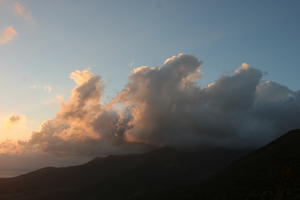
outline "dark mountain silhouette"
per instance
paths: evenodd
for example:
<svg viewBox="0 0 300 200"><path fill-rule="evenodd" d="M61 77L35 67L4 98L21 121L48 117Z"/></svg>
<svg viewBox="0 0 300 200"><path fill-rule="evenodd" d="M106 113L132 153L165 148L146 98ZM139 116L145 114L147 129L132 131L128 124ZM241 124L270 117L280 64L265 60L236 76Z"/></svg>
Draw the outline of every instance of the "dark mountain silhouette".
<svg viewBox="0 0 300 200"><path fill-rule="evenodd" d="M170 191L185 187L192 183L196 184L229 165L231 161L241 156L244 152L233 150L214 148L199 150L192 150L186 151L166 147L148 153L138 154L109 156L104 158L97 158L83 165L60 168L48 167L20 176L13 178L6 178L0 179L0 199L68 199L140 199L148 196L161 195Z"/></svg>
<svg viewBox="0 0 300 200"><path fill-rule="evenodd" d="M221 173L209 180L199 186L194 186L188 189L187 193L192 193L200 199L216 199L233 200L237 199L280 200L293 200L300 199L300 129L291 131L282 136L268 145L255 151L247 156L234 162L233 164ZM195 192L195 188L198 188L201 187L201 191Z"/></svg>
<svg viewBox="0 0 300 200"><path fill-rule="evenodd" d="M170 148L162 148L148 153L113 156L102 158L97 158L83 165L60 168L48 167L18 177L0 179L0 200L11 199L15 200L36 199L103 199L107 200L118 199L146 200L155 199L199 199L203 200L226 199L230 200L241 199L300 199L300 130L295 130L284 135L268 145L240 158L250 151L240 151L217 148L209 148L193 150L186 150Z"/></svg>

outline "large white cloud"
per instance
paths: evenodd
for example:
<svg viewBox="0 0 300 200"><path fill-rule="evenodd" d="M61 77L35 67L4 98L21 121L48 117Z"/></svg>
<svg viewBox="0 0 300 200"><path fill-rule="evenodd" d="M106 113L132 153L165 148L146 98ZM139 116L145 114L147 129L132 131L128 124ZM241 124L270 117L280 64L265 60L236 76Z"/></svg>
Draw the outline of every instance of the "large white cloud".
<svg viewBox="0 0 300 200"><path fill-rule="evenodd" d="M93 155L112 153L124 153L144 150L150 147L165 146L192 146L197 145L201 146L214 145L226 146L232 148L241 148L247 146L259 146L270 141L286 131L300 126L299 116L300 112L300 92L292 90L275 82L262 81L263 74L260 70L255 69L244 63L230 75L224 75L212 83L204 87L200 87L197 83L201 75L200 67L201 63L195 56L180 54L167 59L160 67L141 66L133 70L129 76L129 83L109 103L103 103L102 99L104 86L101 78L88 71L77 71L72 73L71 77L78 85L72 90L70 100L61 106L61 110L57 114L55 118L43 123L41 130L34 132L28 142L22 143L26 148L58 154Z"/></svg>

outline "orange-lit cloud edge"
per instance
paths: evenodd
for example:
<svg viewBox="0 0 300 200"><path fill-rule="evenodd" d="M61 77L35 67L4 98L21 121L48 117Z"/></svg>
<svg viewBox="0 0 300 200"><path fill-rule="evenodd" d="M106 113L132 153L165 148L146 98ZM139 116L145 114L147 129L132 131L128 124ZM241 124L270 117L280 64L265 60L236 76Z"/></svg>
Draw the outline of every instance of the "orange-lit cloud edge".
<svg viewBox="0 0 300 200"><path fill-rule="evenodd" d="M9 27L5 27L0 34L0 45L3 45L11 41L16 37L17 33L17 32L13 26L7 26Z"/></svg>
<svg viewBox="0 0 300 200"><path fill-rule="evenodd" d="M26 9L20 2L16 2L14 5L14 9L15 13L24 19L30 21L32 20L32 16L31 12Z"/></svg>
<svg viewBox="0 0 300 200"><path fill-rule="evenodd" d="M142 151L148 148L163 146L183 146L200 145L229 146L233 148L240 148L245 146L265 144L287 130L299 127L299 119L294 117L300 115L300 92L292 90L276 82L262 80L263 74L260 70L251 67L245 63L235 70L232 75L224 75L204 88L197 84L202 75L201 68L201 62L194 56L183 54L179 54L168 59L159 67L142 66L135 69L130 73L127 85L108 103L103 103L104 84L101 78L87 70L71 72L70 78L76 83L76 87L72 89L70 99L66 102L61 104L60 110L53 119L44 122L39 130L33 132L29 140L23 141L4 142L0 146L0 152L9 153L44 152L59 155L95 155L113 153L121 153Z"/></svg>
<svg viewBox="0 0 300 200"><path fill-rule="evenodd" d="M0 45L4 45L14 40L17 35L17 32L14 26L10 25L11 26L7 26L1 30L0 31ZM13 5L13 9L16 14L21 17L25 20L30 21L34 20L33 19L31 12L24 7L20 2L15 2ZM0 1L0 4L4 2L4 0L2 1Z"/></svg>

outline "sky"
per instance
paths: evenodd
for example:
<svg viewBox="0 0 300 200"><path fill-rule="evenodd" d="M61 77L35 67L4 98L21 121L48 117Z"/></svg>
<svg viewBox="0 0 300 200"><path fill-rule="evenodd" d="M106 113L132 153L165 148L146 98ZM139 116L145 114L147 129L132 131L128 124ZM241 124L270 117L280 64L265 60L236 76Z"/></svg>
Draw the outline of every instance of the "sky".
<svg viewBox="0 0 300 200"><path fill-rule="evenodd" d="M277 82L287 87L292 91L298 91L300 86L298 59L300 50L299 34L300 36L299 16L300 2L295 0L276 1L266 0L243 1L233 0L224 1L218 0L189 0L185 1L167 0L128 0L124 1L104 0L53 0L49 1L43 0L0 0L0 90L1 94L0 103L0 141L29 139L33 131L39 131L42 123L57 116L60 111L62 102L67 102L71 95L72 88L81 86L70 79L70 74L76 70L92 72L87 77L100 76L105 86L103 101L109 102L125 87L129 80L131 71L140 66L162 66L163 61L172 56L182 53L192 55L203 61L201 68L201 79L197 80L197 85L203 87L223 76L232 74L238 67L246 63L258 70L264 75L260 81L271 80Z"/></svg>

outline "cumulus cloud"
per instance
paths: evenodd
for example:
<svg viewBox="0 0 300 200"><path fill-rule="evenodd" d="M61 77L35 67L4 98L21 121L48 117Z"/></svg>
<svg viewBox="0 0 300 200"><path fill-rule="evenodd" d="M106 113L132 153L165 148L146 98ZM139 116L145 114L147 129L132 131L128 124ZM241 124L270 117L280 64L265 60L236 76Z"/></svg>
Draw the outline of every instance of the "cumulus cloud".
<svg viewBox="0 0 300 200"><path fill-rule="evenodd" d="M202 77L201 63L195 56L180 54L167 59L161 66L156 67L142 66L135 69L129 74L129 83L110 102L104 103L102 99L104 91L104 85L100 77L86 70L73 72L70 77L76 84L68 101L62 104L60 109L55 118L47 121L42 125L40 130L33 132L31 139L25 143L27 147L57 154L92 155L133 152L161 146L205 146L210 145L234 148L241 148L247 146L259 146L269 142L283 133L294 128L299 128L300 100L300 91L293 91L286 87L274 82L263 80L263 73L259 70L251 67L245 62L230 75L223 75L215 81L203 87L198 85L198 80Z"/></svg>
<svg viewBox="0 0 300 200"><path fill-rule="evenodd" d="M26 9L20 2L16 2L14 5L14 9L16 14L20 16L24 19L30 21L32 20L32 16L31 12Z"/></svg>
<svg viewBox="0 0 300 200"><path fill-rule="evenodd" d="M0 31L0 45L1 45L5 44L9 42L15 38L17 34L16 30L11 26L6 27L1 33Z"/></svg>
<svg viewBox="0 0 300 200"><path fill-rule="evenodd" d="M140 146L129 144L117 136L117 131L121 129L122 118L120 114L109 106L101 104L101 99L103 91L103 84L99 76L94 75L90 72L85 70L86 71L76 71L71 73L71 77L77 85L71 92L71 96L68 102L61 105L61 109L54 119L47 121L41 126L41 130L33 133L31 140L29 142L31 146L34 146L48 152L59 154L71 153L76 154L96 154L100 152L112 152L119 151L121 145L124 151L128 151L135 146ZM124 142L124 145L119 144Z"/></svg>

